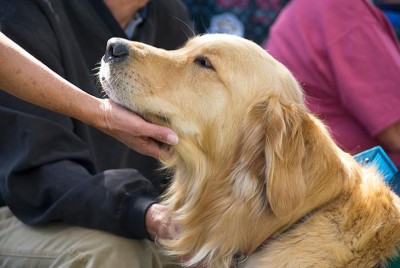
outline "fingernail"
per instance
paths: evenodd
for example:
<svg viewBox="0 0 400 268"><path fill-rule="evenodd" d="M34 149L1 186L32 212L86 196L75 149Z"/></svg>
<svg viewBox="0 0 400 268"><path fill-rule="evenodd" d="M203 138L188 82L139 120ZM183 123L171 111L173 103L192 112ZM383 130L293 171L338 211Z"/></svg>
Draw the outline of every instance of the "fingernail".
<svg viewBox="0 0 400 268"><path fill-rule="evenodd" d="M175 134L168 134L167 137L167 143L171 145L176 145L178 143L179 139L177 135Z"/></svg>

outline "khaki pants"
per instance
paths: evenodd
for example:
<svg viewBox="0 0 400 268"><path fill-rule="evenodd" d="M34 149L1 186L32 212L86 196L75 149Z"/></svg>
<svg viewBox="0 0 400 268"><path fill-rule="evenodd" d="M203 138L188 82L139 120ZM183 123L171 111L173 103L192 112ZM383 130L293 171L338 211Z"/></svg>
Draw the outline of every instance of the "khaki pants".
<svg viewBox="0 0 400 268"><path fill-rule="evenodd" d="M37 227L28 226L19 221L10 211L7 207L0 207L0 267L5 268L31 268L67 267L76 268L80 267L93 268L143 268L162 267L175 268L180 266L175 265L168 261L166 257L162 256L154 243L146 240L137 240L127 239L104 232L57 223L48 224Z"/></svg>

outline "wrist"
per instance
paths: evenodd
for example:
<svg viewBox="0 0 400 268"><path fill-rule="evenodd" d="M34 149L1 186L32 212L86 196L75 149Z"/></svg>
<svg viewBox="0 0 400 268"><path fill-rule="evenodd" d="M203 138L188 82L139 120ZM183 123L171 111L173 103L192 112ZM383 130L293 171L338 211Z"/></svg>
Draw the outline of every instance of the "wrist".
<svg viewBox="0 0 400 268"><path fill-rule="evenodd" d="M87 122L84 122L104 132L109 133L110 127L110 121L109 117L110 111L110 105L107 99L102 99L94 97L92 102L89 107L87 114Z"/></svg>
<svg viewBox="0 0 400 268"><path fill-rule="evenodd" d="M145 217L146 221L146 225L147 231L151 238L154 240L157 238L164 239L171 239L175 236L178 231L177 227L173 223L170 216L171 216L170 211L167 206L157 203L153 203L149 208L147 212Z"/></svg>
<svg viewBox="0 0 400 268"><path fill-rule="evenodd" d="M105 119L106 121L105 105L102 99L92 96L87 94L82 97L82 96L77 100L72 99L69 103L68 110L63 112L64 113L87 124L99 129L103 129L106 124Z"/></svg>
<svg viewBox="0 0 400 268"><path fill-rule="evenodd" d="M158 232L157 231L157 216L158 212L157 208L156 203L151 205L150 206L147 210L145 217L145 223L147 231L148 234L151 239L151 240L155 240L156 237Z"/></svg>

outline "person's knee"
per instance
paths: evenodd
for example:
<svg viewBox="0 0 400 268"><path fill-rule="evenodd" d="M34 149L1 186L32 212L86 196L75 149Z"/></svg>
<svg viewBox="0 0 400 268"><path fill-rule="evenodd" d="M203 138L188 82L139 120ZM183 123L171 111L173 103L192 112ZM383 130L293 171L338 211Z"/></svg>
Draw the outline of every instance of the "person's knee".
<svg viewBox="0 0 400 268"><path fill-rule="evenodd" d="M116 267L126 268L155 267L153 268L164 267L165 259L152 242L145 240L136 240L128 239L103 232L97 231L89 232L91 233L72 245L61 254L55 261L52 267L84 267L88 268L93 267Z"/></svg>
<svg viewBox="0 0 400 268"><path fill-rule="evenodd" d="M142 267L156 268L161 267L178 267L171 262L160 252L155 244L147 240L136 240L124 238L100 231L77 227L61 223L54 223L36 227L28 226L19 221L7 208L0 208L0 267L83 267L88 268L92 267L99 268L117 267L122 268L127 267L131 268Z"/></svg>

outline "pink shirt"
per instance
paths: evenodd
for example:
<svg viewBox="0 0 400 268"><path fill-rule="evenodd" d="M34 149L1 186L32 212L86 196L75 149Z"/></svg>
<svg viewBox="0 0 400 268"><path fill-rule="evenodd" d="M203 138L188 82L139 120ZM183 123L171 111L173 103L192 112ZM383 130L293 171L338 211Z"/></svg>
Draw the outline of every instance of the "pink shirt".
<svg viewBox="0 0 400 268"><path fill-rule="evenodd" d="M374 137L380 132L400 119L400 49L393 31L389 23L381 12L366 0L293 0L282 12L271 30L270 35L264 46L272 55L284 64L291 70L302 85L306 93L307 104L311 111L319 115L328 125L335 140L343 149L354 154L378 145L378 141ZM400 167L400 155L389 154L393 161Z"/></svg>

